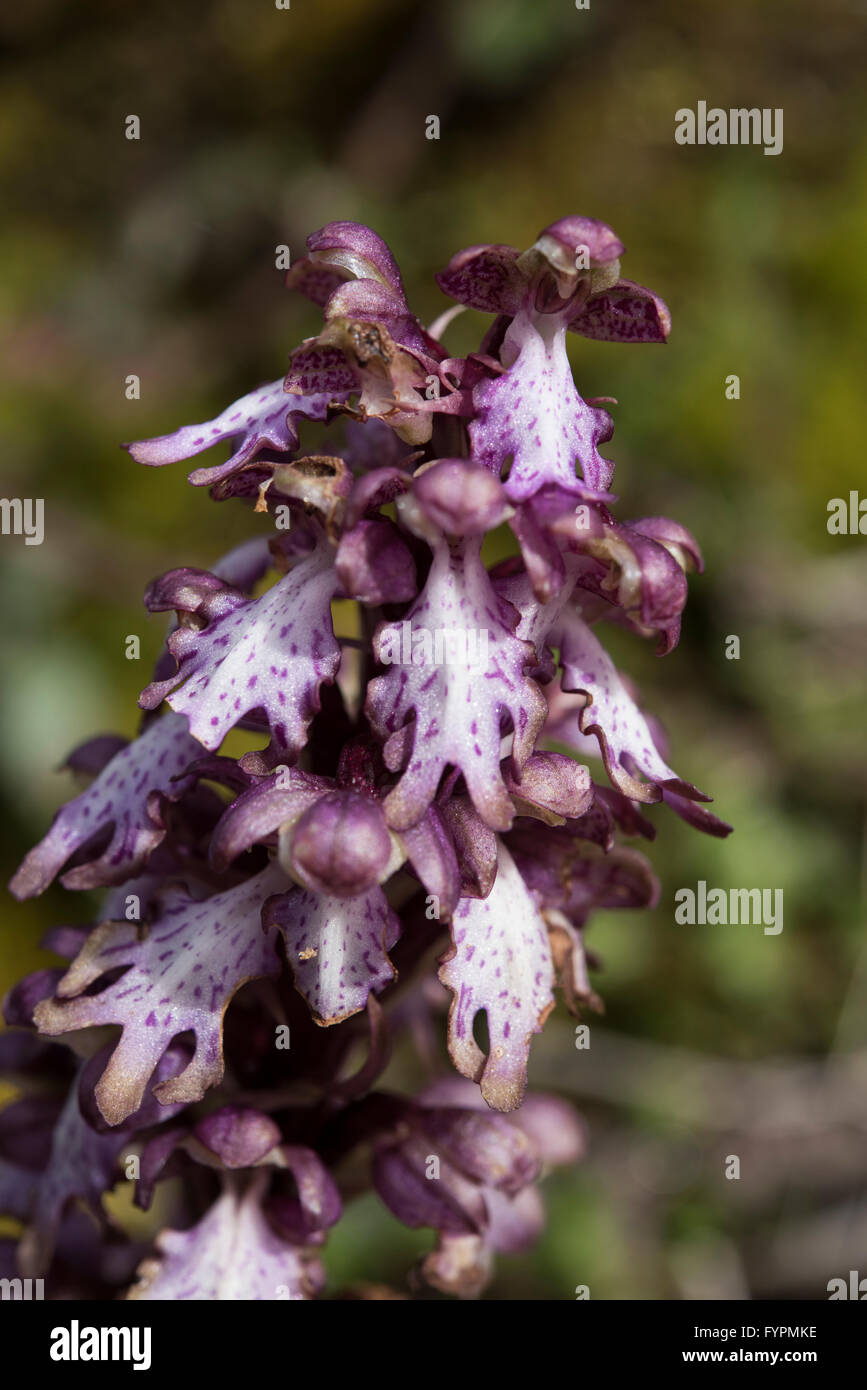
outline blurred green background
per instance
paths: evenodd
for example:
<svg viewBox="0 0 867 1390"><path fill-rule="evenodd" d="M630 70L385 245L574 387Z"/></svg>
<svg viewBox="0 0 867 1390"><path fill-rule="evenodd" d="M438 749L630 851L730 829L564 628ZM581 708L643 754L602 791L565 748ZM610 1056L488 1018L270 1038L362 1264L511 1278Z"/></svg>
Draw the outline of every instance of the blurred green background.
<svg viewBox="0 0 867 1390"><path fill-rule="evenodd" d="M176 564L204 565L268 521L186 485L186 467L138 469L117 444L212 416L238 395L280 374L297 339L316 330L317 311L285 293L273 257L282 242L298 257L308 232L335 217L370 222L393 247L417 313L429 322L447 305L431 277L459 247L491 240L526 247L551 220L573 211L609 221L627 245L624 273L659 292L672 308L673 334L664 350L576 341L570 346L581 394L617 396L612 444L621 517L669 513L691 528L704 547L707 575L693 579L681 646L662 662L630 638L616 652L672 735L673 766L715 796L715 809L737 829L726 843L704 838L658 807L652 857L663 893L654 914L599 914L588 931L608 1012L579 1053L566 1014L553 1018L535 1048L530 1080L574 1098L590 1125L587 1162L548 1182L549 1233L530 1257L502 1260L490 1297L569 1299L585 1283L593 1298L824 1297L827 1279L867 1265L866 959L863 950L867 671L864 537L827 534L827 501L864 485L867 142L863 4L731 0L724 5L596 0L583 12L566 0L297 0L284 12L267 0L137 6L33 0L0 19L3 346L0 388L4 496L45 498L46 540L40 548L3 536L2 788L4 857L10 873L69 790L55 767L74 744L102 729L130 733L164 624L144 616L140 596L151 577ZM407 1263L429 1236L407 1236L371 1199L353 1207L328 1247L333 1286L372 1276L402 1286ZM784 888L785 930L675 925L673 892L703 878L711 885ZM674 112L697 104L784 108L784 151L674 144ZM88 919L90 904L55 891L2 913L0 988L47 959L37 940L52 921ZM486 320L466 313L447 333L456 354L475 344ZM724 1180L727 1154L742 1157L741 1181ZM142 661L125 660L125 638L141 635ZM127 115L140 116L141 140L123 138ZM141 400L125 399L124 379L141 376ZM441 140L424 139L427 115L440 116ZM740 376L740 400L725 399L727 375ZM740 660L725 659L728 635L740 636Z"/></svg>

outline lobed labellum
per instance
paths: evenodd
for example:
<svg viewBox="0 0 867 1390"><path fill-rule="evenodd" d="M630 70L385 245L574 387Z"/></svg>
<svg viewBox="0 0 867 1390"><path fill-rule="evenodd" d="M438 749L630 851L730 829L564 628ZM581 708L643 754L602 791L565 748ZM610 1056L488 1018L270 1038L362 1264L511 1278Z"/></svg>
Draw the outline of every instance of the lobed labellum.
<svg viewBox="0 0 867 1390"><path fill-rule="evenodd" d="M94 930L58 987L56 998L38 1005L34 1017L40 1031L50 1036L100 1024L120 1024L123 1033L94 1092L101 1112L110 1125L120 1123L138 1110L154 1069L176 1035L192 1030L197 1041L192 1059L179 1075L161 1083L154 1092L163 1104L198 1100L223 1077L222 1020L231 998L246 981L280 973L274 933L264 934L261 922L262 904L287 881L281 871L273 868L203 901L190 898L180 887L166 892L164 905L146 929L136 922L106 922ZM101 975L125 966L125 974L97 994L84 993Z"/></svg>
<svg viewBox="0 0 867 1390"><path fill-rule="evenodd" d="M270 725L274 752L293 759L305 744L307 727L317 709L321 682L334 680L340 663L340 647L333 633L330 605L340 583L329 552L322 546L298 562L289 573L258 599L233 604L203 629L182 626L169 637L168 648L177 661L177 675L148 687L139 699L144 708L155 708L166 696L172 709L188 718L190 733L209 750L217 750L228 732L250 711L263 709Z"/></svg>
<svg viewBox="0 0 867 1390"><path fill-rule="evenodd" d="M381 626L373 642L378 658L398 656L398 663L368 685L367 714L374 727L386 740L386 759L393 766L406 748L407 764L398 783L384 801L389 822L397 831L417 824L434 798L442 773L449 764L460 770L476 810L493 829L506 829L514 812L500 771L501 715L509 715L514 732L512 759L518 769L529 755L546 712L545 700L535 683L523 673L535 660L534 648L513 635L518 616L497 596L481 560L478 540L453 551L444 543L439 543L425 588L409 610L399 632ZM453 634L463 639L448 650L443 634ZM412 629L429 641L413 642ZM404 724L409 715L415 716L410 730Z"/></svg>
<svg viewBox="0 0 867 1390"><path fill-rule="evenodd" d="M494 1110L511 1111L520 1106L526 1086L527 1065L532 1035L539 1032L553 1005L553 967L546 925L507 848L500 843L497 875L490 893L485 899L461 899L452 923L453 947L440 968L439 979L454 993L449 1016L449 1052L460 1074L479 1082L483 1098ZM482 1010L486 1013L490 1050L486 1058L473 1036L474 1018Z"/></svg>
<svg viewBox="0 0 867 1390"><path fill-rule="evenodd" d="M379 886L369 891L354 898L342 898L300 889L273 897L266 903L262 919L267 929L276 928L282 933L297 988L306 1000L317 1023L331 1025L365 1008L370 993L382 991L396 976L387 954L400 936L400 923Z"/></svg>
<svg viewBox="0 0 867 1390"><path fill-rule="evenodd" d="M500 477L510 456L513 462L504 486L511 502L523 502L545 486L558 486L575 495L576 500L607 500L613 476L613 464L599 454L599 445L609 440L613 431L611 417L602 409L588 405L576 391L566 351L564 323L560 320L536 321L524 310L512 322L504 339L504 352L513 362L498 379L481 383L473 392L476 415L469 428L473 457ZM581 480L576 476L576 463L581 469Z"/></svg>
<svg viewBox="0 0 867 1390"><path fill-rule="evenodd" d="M334 394L329 388L288 397L281 378L242 397L213 419L198 425L185 426L168 435L127 445L130 454L137 462L153 466L162 466L194 456L223 441L237 439L241 441L226 462L209 468L196 469L188 477L194 486L213 485L238 472L266 447L282 452L293 451L298 445L297 421L302 418L324 420ZM344 395L349 394L344 384Z"/></svg>
<svg viewBox="0 0 867 1390"><path fill-rule="evenodd" d="M306 1300L317 1294L325 1281L319 1260L276 1235L260 1206L258 1187L254 1186L241 1196L229 1190L212 1205L198 1224L185 1231L164 1230L157 1240L157 1257L145 1261L138 1271L138 1280L126 1296L131 1300L230 1301Z"/></svg>
<svg viewBox="0 0 867 1390"><path fill-rule="evenodd" d="M63 1214L70 1203L83 1199L92 1212L101 1217L103 1192L114 1183L117 1160L129 1137L127 1133L97 1134L82 1118L77 1092L73 1086L53 1129L49 1160L36 1185L32 1210L29 1214L32 1221L23 1252L25 1262L34 1275L48 1268Z"/></svg>
<svg viewBox="0 0 867 1390"><path fill-rule="evenodd" d="M691 800L706 801L708 797L678 777L659 754L646 720L627 691L614 665L593 631L574 612L563 616L557 638L561 647L562 685L565 692L579 692L587 697L587 704L577 717L580 733L596 735L607 773L615 787L630 799L645 802L660 801L665 787ZM641 781L629 771L628 763L632 764L649 779L649 783Z"/></svg>
<svg viewBox="0 0 867 1390"><path fill-rule="evenodd" d="M72 855L85 848L102 831L112 830L110 841L98 856L71 869L60 879L66 888L83 889L118 883L134 875L166 834L161 804L165 799L176 800L191 786L191 780L181 776L202 750L187 730L186 720L171 714L152 723L138 739L123 747L105 766L89 789L60 809L47 835L26 857L9 886L19 899L41 894Z"/></svg>

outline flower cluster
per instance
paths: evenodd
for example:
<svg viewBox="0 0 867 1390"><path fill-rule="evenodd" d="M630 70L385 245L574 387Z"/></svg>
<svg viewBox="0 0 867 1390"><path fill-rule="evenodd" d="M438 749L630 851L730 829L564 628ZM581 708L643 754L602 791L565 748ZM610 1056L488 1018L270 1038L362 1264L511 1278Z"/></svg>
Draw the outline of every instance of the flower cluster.
<svg viewBox="0 0 867 1390"><path fill-rule="evenodd" d="M583 1130L569 1107L555 1097L524 1096L530 1047L561 992L570 1010L601 1007L590 983L582 931L594 908L652 906L658 889L646 858L616 838L653 835L641 806L662 801L701 831L728 832L668 764L661 734L599 640L606 621L657 640L660 653L676 645L689 570L702 562L687 530L664 517L615 521L609 412L577 393L567 357L567 333L616 342L664 342L670 326L665 304L620 275L621 242L602 222L569 216L547 228L527 252L495 244L462 250L437 278L446 296L493 317L477 352L453 358L439 340L459 306L427 332L408 306L399 270L383 240L357 223L333 222L311 237L287 284L322 308L322 330L291 353L287 375L242 397L212 420L127 447L137 462L160 467L226 443L229 457L189 475L215 499L240 498L278 523L207 570L173 569L148 586L146 608L174 615L133 742L104 735L76 750L69 765L92 780L60 813L11 883L19 899L40 893L58 876L68 890L105 890L97 926L55 928L45 944L70 963L29 976L6 999L0 1063L25 1089L0 1117L0 1210L23 1223L17 1254L1 1242L2 1263L29 1277L49 1273L49 1294L184 1299L311 1298L325 1286L321 1249L346 1197L371 1184L397 1220L438 1234L416 1277L442 1291L474 1297L486 1286L495 1252L523 1249L543 1223L536 1183L545 1169L580 1157ZM173 1225L147 1250L108 1218L101 1197L122 1177L134 1177L140 1207L171 1177ZM382 1081L395 1039L405 1035L411 1057L395 1075L420 1077L414 1099ZM513 558L489 566L482 546L495 527L514 537ZM448 1051L458 1076L442 1073L436 1018L448 1008Z"/></svg>

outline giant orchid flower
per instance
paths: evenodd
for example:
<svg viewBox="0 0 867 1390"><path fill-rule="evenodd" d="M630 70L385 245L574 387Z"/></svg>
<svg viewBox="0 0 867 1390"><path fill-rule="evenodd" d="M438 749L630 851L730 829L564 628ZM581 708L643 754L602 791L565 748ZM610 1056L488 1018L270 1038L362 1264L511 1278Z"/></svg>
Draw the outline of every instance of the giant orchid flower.
<svg viewBox="0 0 867 1390"><path fill-rule="evenodd" d="M253 538L207 570L182 566L152 580L144 599L150 613L171 615L165 646L140 700L143 721L134 740L104 734L77 749L68 767L91 782L65 805L11 882L19 899L43 892L58 874L66 890L106 890L93 927L57 927L45 943L66 961L25 978L7 997L0 1061L25 1090L0 1116L0 1210L22 1224L18 1270L55 1279L60 1295L108 1296L125 1286L131 1299L312 1299L328 1288L327 1236L364 1172L394 1218L437 1235L417 1275L444 1293L477 1297L492 1276L498 1252L525 1250L545 1222L537 1184L548 1167L580 1159L584 1131L565 1100L525 1094L534 1041L559 1001L574 1012L601 1007L583 940L598 909L653 906L659 890L647 859L621 838L655 834L648 814L659 801L710 835L729 830L704 807L708 798L672 768L660 727L604 648L606 621L674 650L698 546L684 527L665 518L616 519L609 412L577 392L567 353L567 334L616 343L664 343L671 324L663 301L619 274L623 245L603 222L568 216L546 228L529 251L478 245L456 254L437 282L455 302L494 316L479 350L457 359L412 313L394 256L372 230L338 221L314 234L286 282L322 310L322 325L275 374L205 422L127 446L135 461L160 467L221 446L227 457L196 467L189 481L250 508ZM177 1219L147 1248L126 1236L100 1199L127 1175L122 1159L133 1140L139 1156L135 1201L147 1209L161 1182L175 1182ZM395 1042L428 1033L448 1007L442 1030L454 1068L413 1098L376 1088ZM498 526L514 533L513 558L491 569L484 540ZM78 1202L95 1218L83 1231Z"/></svg>

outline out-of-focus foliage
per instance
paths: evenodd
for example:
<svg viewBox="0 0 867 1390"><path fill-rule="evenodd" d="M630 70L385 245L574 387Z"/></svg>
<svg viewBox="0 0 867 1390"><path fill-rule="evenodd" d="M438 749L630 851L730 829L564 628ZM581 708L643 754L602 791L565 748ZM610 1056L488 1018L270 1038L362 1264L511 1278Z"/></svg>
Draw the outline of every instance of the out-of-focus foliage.
<svg viewBox="0 0 867 1390"><path fill-rule="evenodd" d="M579 1099L591 1124L589 1162L548 1186L552 1223L537 1253L517 1266L505 1260L492 1296L570 1298L581 1283L596 1297L823 1295L826 1279L855 1267L865 1247L863 1086L844 1088L842 1128L818 1114L771 1140L752 1110L729 1122L714 1098L739 1076L687 1067L697 1053L734 1067L782 1060L777 1099L796 1087L806 1058L829 1067L867 1047L861 870L867 776L866 538L827 535L827 501L864 484L867 135L860 5L740 0L721 5L596 0L583 12L566 0L295 0L290 9L224 0L209 6L36 0L5 10L2 38L0 308L6 324L0 381L5 496L45 498L47 535L41 548L3 537L3 849L11 871L68 789L51 770L74 743L103 728L131 733L162 627L139 604L147 580L174 564L204 565L267 520L188 488L184 469L137 469L117 444L209 416L260 380L274 378L316 314L284 292L273 260L279 243L301 255L306 232L335 217L368 221L392 244L418 312L432 319L446 306L431 277L458 247L489 240L525 246L555 217L574 211L608 220L628 245L624 271L664 296L674 315L670 345L656 350L577 341L573 357L582 394L618 396L612 455L625 515L672 514L691 528L705 547L707 576L693 580L681 646L662 662L628 639L619 651L652 707L676 733L675 766L715 794L717 811L737 827L728 842L704 839L658 808L652 856L664 888L655 914L601 916L589 929L608 1010L589 1053L574 1050L571 1024L551 1022L536 1052L536 1079ZM754 147L678 147L674 111L697 104L784 108L785 147L779 158ZM420 1242L365 1198L353 1207L329 1246L335 1285L365 1277L372 1248L396 1281ZM785 928L675 926L673 893L702 879L711 885L783 888ZM1 986L47 958L36 947L42 928L71 915L67 897L55 891L3 912ZM477 342L482 317L466 313L448 331L456 353ZM726 1154L744 1156L740 1183L723 1179ZM125 637L141 634L142 660L125 660ZM141 140L124 139L126 115L141 117ZM141 376L141 400L125 399L124 379ZM440 116L441 140L425 140L427 115ZM740 376L740 400L726 400L725 377ZM740 660L724 656L730 634L740 637Z"/></svg>

